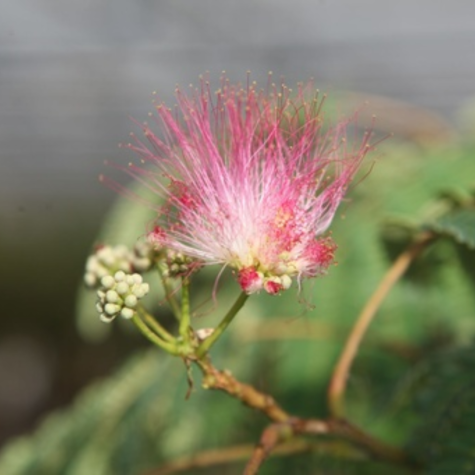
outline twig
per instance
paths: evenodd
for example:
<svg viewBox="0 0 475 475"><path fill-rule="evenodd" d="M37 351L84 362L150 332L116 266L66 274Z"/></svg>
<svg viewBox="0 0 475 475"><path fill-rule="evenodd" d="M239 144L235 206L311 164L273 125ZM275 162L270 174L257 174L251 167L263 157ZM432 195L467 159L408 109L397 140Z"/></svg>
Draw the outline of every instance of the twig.
<svg viewBox="0 0 475 475"><path fill-rule="evenodd" d="M261 466L275 448L278 445L286 440L290 439L294 434L291 425L287 424L272 424L263 431L261 438L244 470L243 475L255 475Z"/></svg>
<svg viewBox="0 0 475 475"><path fill-rule="evenodd" d="M221 449L209 450L187 457L180 458L165 465L152 470L147 471L142 475L169 475L189 470L208 467L244 460L251 456L254 448L254 444L244 444Z"/></svg>
<svg viewBox="0 0 475 475"><path fill-rule="evenodd" d="M378 287L369 299L359 315L355 324L347 340L333 373L328 392L328 401L330 410L332 415L337 418L341 417L344 413L343 400L350 368L365 334L378 309L391 289L407 270L410 265L415 259L434 239L433 233L423 233L404 251L398 257L381 281Z"/></svg>
<svg viewBox="0 0 475 475"><path fill-rule="evenodd" d="M153 343L163 349L169 353L174 355L178 355L177 346L172 342L164 340L150 329L141 319L136 313L131 320L143 335Z"/></svg>
<svg viewBox="0 0 475 475"><path fill-rule="evenodd" d="M220 449L209 450L190 456L177 459L163 466L147 471L142 475L170 475L195 469L205 468L223 464L227 464L248 459L252 455L255 448L255 444L244 444ZM362 457L361 452L353 448L346 443L338 441L320 441L316 442L308 441L302 438L295 438L276 447L272 452L272 457L279 457L293 455L308 452L344 456L347 460L361 460Z"/></svg>
<svg viewBox="0 0 475 475"><path fill-rule="evenodd" d="M243 473L243 475L253 475L257 474L263 462L268 458L270 454L276 446L285 440L290 438L293 434L291 427L287 424L278 423L280 424L270 424L263 432L259 443L255 448L252 455L247 464Z"/></svg>
<svg viewBox="0 0 475 475"><path fill-rule="evenodd" d="M159 336L166 341L171 342L175 342L175 338L161 325L157 321L154 317L147 312L144 307L141 306L137 308L137 311L141 317L151 330L152 330Z"/></svg>
<svg viewBox="0 0 475 475"><path fill-rule="evenodd" d="M260 443L253 454L248 471L245 475L251 475L257 473L257 469L279 443L295 435L334 436L344 440L376 458L389 463L412 467L413 463L402 450L388 445L373 438L345 420L339 419L320 420L316 419L302 419L292 416L279 406L272 396L261 392L248 384L242 383L235 379L230 372L217 370L212 364L209 358L195 361L203 373L203 387L210 389L215 389L223 391L236 398L249 407L259 410L274 422L263 434Z"/></svg>
<svg viewBox="0 0 475 475"><path fill-rule="evenodd" d="M386 444L374 438L349 422L342 419L331 419L327 420L309 419L296 419L293 423L293 432L297 435L332 436L346 441L357 447L371 456L387 463L406 466L413 466L413 462L403 450Z"/></svg>
<svg viewBox="0 0 475 475"><path fill-rule="evenodd" d="M196 356L199 358L203 356L208 352L211 347L217 340L228 326L243 306L249 296L247 293L241 292L237 299L231 308L211 334L211 335L204 340L200 345L196 351Z"/></svg>
<svg viewBox="0 0 475 475"><path fill-rule="evenodd" d="M158 264L157 269L160 276L165 293L165 298L168 303L169 304L173 314L177 320L177 321L181 321L181 310L180 306L175 297L175 291L170 283L170 279L164 276L162 270Z"/></svg>
<svg viewBox="0 0 475 475"><path fill-rule="evenodd" d="M336 419L325 420L293 418L286 423L272 424L265 429L242 475L256 475L260 467L278 445L297 435L330 436L336 437L349 443L360 450L382 461L395 464L400 466L413 467L414 463L403 450L385 444L367 434L347 421Z"/></svg>
<svg viewBox="0 0 475 475"><path fill-rule="evenodd" d="M238 399L243 403L248 406L261 411L270 419L275 422L287 422L293 418L278 405L274 399L269 395L256 390L253 386L243 383L234 378L230 372L226 371L220 371L213 366L209 358L204 358L195 362L203 372L203 387L207 389L216 389L225 392Z"/></svg>
<svg viewBox="0 0 475 475"><path fill-rule="evenodd" d="M328 426L328 433L332 435L343 439L349 441L370 455L382 461L409 468L415 468L415 462L408 456L406 452L396 447L390 446L372 437L346 420L340 419L331 419L327 422ZM305 432L311 434L314 429L318 430L318 426L310 425Z"/></svg>
<svg viewBox="0 0 475 475"><path fill-rule="evenodd" d="M254 475L258 473L259 469L263 463L275 449L278 445L290 439L298 434L305 434L320 435L329 433L329 425L326 421L312 420L308 420L296 418L292 418L285 423L271 424L262 433L261 438L245 468L243 475Z"/></svg>
<svg viewBox="0 0 475 475"><path fill-rule="evenodd" d="M189 285L189 280L186 278L182 278L182 286L181 288L182 296L181 313L179 325L179 332L181 336L185 341L188 339L190 330L190 308Z"/></svg>

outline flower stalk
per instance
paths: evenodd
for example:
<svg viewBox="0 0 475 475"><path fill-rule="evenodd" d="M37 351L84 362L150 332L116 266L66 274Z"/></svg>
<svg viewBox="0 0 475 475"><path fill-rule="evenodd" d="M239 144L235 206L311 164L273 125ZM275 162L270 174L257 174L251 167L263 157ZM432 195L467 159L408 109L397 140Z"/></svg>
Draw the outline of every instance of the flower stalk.
<svg viewBox="0 0 475 475"><path fill-rule="evenodd" d="M157 346L169 353L173 355L178 355L179 353L177 345L172 343L173 342L166 341L161 338L146 325L136 313L131 319L134 324L141 333L150 341Z"/></svg>
<svg viewBox="0 0 475 475"><path fill-rule="evenodd" d="M227 328L234 318L244 305L247 300L249 295L242 291L231 308L211 334L201 343L196 351L196 355L198 359L202 358L206 354Z"/></svg>
<svg viewBox="0 0 475 475"><path fill-rule="evenodd" d="M158 264L156 267L160 276L161 281L163 288L165 292L165 298L178 322L181 320L181 311L180 306L175 297L175 291L173 287L170 283L170 279L164 276L162 270Z"/></svg>
<svg viewBox="0 0 475 475"><path fill-rule="evenodd" d="M189 278L182 278L181 295L181 310L179 328L179 333L183 340L187 342L190 337L190 326L191 322L190 311Z"/></svg>
<svg viewBox="0 0 475 475"><path fill-rule="evenodd" d="M137 312L149 328L165 341L172 343L176 342L175 336L174 338L156 319L143 308L143 306L139 306L137 309Z"/></svg>

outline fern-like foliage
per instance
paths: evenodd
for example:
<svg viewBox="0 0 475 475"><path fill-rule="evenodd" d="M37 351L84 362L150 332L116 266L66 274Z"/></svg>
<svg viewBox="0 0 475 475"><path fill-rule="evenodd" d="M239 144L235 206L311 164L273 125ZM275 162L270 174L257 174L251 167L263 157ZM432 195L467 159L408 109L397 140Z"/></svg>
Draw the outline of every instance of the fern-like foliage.
<svg viewBox="0 0 475 475"><path fill-rule="evenodd" d="M425 475L464 475L475 474L475 374L473 370L475 366L475 345L468 347L439 352L421 363L413 372L410 379L410 392L413 399L413 407L418 425L410 445L411 450L420 461Z"/></svg>

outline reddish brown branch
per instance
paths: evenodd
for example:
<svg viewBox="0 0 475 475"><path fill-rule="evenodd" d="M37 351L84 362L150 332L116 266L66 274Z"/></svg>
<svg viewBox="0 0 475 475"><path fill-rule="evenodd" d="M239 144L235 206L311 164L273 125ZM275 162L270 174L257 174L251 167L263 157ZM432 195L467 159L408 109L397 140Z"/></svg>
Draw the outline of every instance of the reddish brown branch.
<svg viewBox="0 0 475 475"><path fill-rule="evenodd" d="M328 433L341 439L349 441L371 456L383 461L397 465L403 465L413 467L414 463L403 450L397 448L383 443L367 434L357 427L345 420L339 419L330 419L328 422Z"/></svg>
<svg viewBox="0 0 475 475"><path fill-rule="evenodd" d="M147 471L142 475L170 475L194 469L199 469L246 460L251 457L255 449L255 444L245 444L218 449L204 451L194 455L177 459L161 467ZM310 452L320 454L344 456L346 460L362 460L361 452L353 448L348 443L337 441L322 441L314 442L299 438L294 438L275 447L272 451L272 457L286 456Z"/></svg>
<svg viewBox="0 0 475 475"><path fill-rule="evenodd" d="M211 363L209 359L204 359L196 361L203 373L203 387L209 389L215 389L223 391L238 399L245 404L264 413L270 419L275 422L286 422L292 419L290 415L282 409L270 395L260 392L250 385L240 382L234 378L230 372L217 370Z"/></svg>
<svg viewBox="0 0 475 475"><path fill-rule="evenodd" d="M305 434L320 435L329 433L329 425L327 422L318 420L293 418L285 423L273 424L269 425L263 432L259 443L256 447L250 460L247 465L243 475L253 475L257 474L259 469L262 464L270 455L273 450L280 444L299 434Z"/></svg>
<svg viewBox="0 0 475 475"><path fill-rule="evenodd" d="M216 389L225 392L238 399L246 405L262 412L274 423L263 432L260 442L254 451L244 475L254 475L261 465L277 445L296 435L331 435L346 441L377 458L386 462L404 465L411 465L404 452L380 442L344 420L336 419L325 420L311 419L302 419L293 417L281 408L271 396L261 392L249 385L240 382L234 378L230 372L217 370L208 358L195 361L203 372L203 387L210 389Z"/></svg>
<svg viewBox="0 0 475 475"><path fill-rule="evenodd" d="M182 459L150 472L149 475L166 475L189 469L221 464L239 460L251 456L243 475L256 475L262 463L272 454L283 455L311 450L331 453L333 448L340 456L344 453L353 459L358 458L358 453L351 449L351 445L383 461L400 465L411 466L412 464L403 451L380 442L344 420L332 419L328 420L308 419L302 419L291 416L280 407L271 396L261 392L249 385L239 382L229 372L216 370L208 358L196 362L204 374L203 382L204 388L215 389L225 392L238 399L245 404L264 413L267 417L275 422L265 429L257 446L252 450L251 446L247 445L212 451L208 451L195 456ZM350 445L346 447L337 441L321 441L317 444L312 444L299 440L288 441L289 439L299 435L333 436Z"/></svg>
<svg viewBox="0 0 475 475"><path fill-rule="evenodd" d="M144 475L168 475L190 470L191 469L195 469L208 467L247 459L252 455L254 447L252 444L247 444L220 449L210 450L188 457L181 458L161 467L145 472Z"/></svg>
<svg viewBox="0 0 475 475"><path fill-rule="evenodd" d="M285 424L272 424L267 427L262 434L259 444L255 448L253 453L242 475L253 475L257 474L259 469L262 464L269 456L275 447L282 442L292 436L292 432L289 426Z"/></svg>
<svg viewBox="0 0 475 475"><path fill-rule="evenodd" d="M372 456L382 460L400 465L404 465L409 463L407 456L402 450L385 444L375 439L347 421L340 419L331 419L323 421L316 419L297 419L293 424L293 433L296 435L312 435L316 436L329 435L345 440Z"/></svg>
<svg viewBox="0 0 475 475"><path fill-rule="evenodd" d="M369 299L358 317L354 326L347 340L343 350L335 368L329 385L328 394L328 401L330 410L333 416L338 418L344 415L343 399L346 388L346 384L351 366L369 326L380 306L391 289L407 270L410 265L420 254L434 239L434 235L430 233L423 233L398 257L381 281L379 286Z"/></svg>

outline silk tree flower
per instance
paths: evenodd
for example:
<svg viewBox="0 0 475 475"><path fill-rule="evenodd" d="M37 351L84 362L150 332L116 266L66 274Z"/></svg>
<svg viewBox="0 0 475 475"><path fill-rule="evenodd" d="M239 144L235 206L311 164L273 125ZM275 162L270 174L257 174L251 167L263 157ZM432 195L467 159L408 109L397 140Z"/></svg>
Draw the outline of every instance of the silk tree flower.
<svg viewBox="0 0 475 475"><path fill-rule="evenodd" d="M160 136L146 123L142 125L143 141L133 134L133 143L126 145L141 158L139 165L129 164L128 173L145 183L164 199L165 204L159 207L156 225L147 237L158 248L167 248L197 260L202 265L218 264L232 268L243 291L249 294L263 290L273 295L290 287L293 278L299 281L323 274L333 261L336 244L325 234L346 191L369 148L369 134L365 135L356 147L350 147L346 140L346 127L354 124L355 118L346 119L333 125L323 125L322 102L312 84L298 85L295 93L284 84L269 84L263 89L252 83L234 85L224 76L220 89L213 93L207 80L202 79L199 89L190 88L189 95L176 88L176 106L173 110L160 103L155 103L156 113L150 115L161 131ZM153 166L144 168L146 161Z"/></svg>

